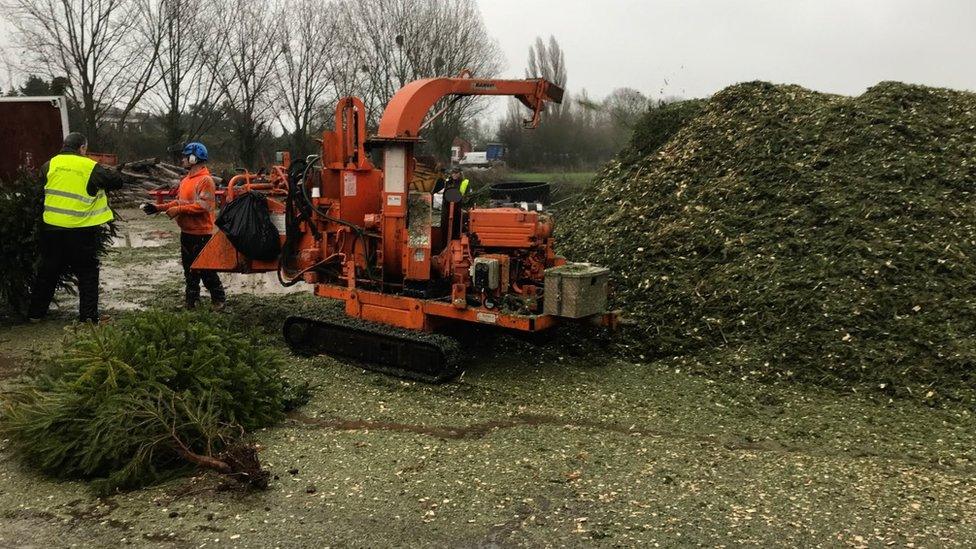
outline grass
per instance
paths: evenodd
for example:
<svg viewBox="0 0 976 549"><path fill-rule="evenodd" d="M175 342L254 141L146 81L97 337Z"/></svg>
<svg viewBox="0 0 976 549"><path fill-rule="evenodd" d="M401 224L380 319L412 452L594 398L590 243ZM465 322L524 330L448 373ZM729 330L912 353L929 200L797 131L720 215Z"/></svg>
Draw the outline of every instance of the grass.
<svg viewBox="0 0 976 549"><path fill-rule="evenodd" d="M590 186L596 177L596 172L511 172L508 179L519 181L542 181L551 183L551 199L554 204L559 204L577 195Z"/></svg>
<svg viewBox="0 0 976 549"><path fill-rule="evenodd" d="M510 175L512 180L525 181L546 181L556 184L568 184L581 186L585 186L592 182L596 175L596 172L512 172Z"/></svg>

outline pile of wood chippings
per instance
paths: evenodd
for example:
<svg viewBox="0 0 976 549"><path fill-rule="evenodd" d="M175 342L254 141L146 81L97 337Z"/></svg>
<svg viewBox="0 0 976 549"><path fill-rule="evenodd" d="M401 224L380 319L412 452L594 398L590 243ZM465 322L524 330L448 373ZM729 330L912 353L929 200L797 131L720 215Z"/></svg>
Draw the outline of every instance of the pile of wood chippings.
<svg viewBox="0 0 976 549"><path fill-rule="evenodd" d="M728 87L697 107L660 147L634 154L643 144L637 142L610 164L580 200L573 223L563 223L560 250L573 259L597 262L613 270L614 301L636 324L625 337L626 353L637 358L712 356L715 368L738 374L777 379L799 379L853 386L864 384L897 394L927 398L970 398L976 382L976 94L883 81L857 97L830 95L792 86L753 82ZM635 136L656 134L639 125Z"/></svg>

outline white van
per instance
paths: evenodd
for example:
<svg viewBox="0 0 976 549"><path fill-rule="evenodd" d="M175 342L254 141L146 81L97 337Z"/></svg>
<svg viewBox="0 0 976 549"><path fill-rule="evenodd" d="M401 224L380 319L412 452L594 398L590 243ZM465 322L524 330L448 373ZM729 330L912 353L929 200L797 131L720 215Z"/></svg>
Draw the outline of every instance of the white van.
<svg viewBox="0 0 976 549"><path fill-rule="evenodd" d="M482 168L488 168L491 164L487 157L487 152L481 151L483 152L469 152L464 155L459 162L459 165L463 167Z"/></svg>

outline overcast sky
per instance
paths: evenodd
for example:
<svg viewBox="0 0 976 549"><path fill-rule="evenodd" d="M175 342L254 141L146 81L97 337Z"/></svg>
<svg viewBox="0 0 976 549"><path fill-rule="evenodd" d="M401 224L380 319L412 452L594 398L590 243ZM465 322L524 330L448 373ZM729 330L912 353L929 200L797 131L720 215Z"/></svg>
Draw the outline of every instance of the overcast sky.
<svg viewBox="0 0 976 549"><path fill-rule="evenodd" d="M795 83L821 91L856 95L881 80L895 80L972 90L976 89L976 0L502 0L479 0L489 34L497 38L507 59L506 76L521 77L526 66L527 48L537 36L555 36L565 51L570 92L584 88L598 99L618 87L633 87L655 98L662 95L707 96L735 82L760 79L781 83Z"/></svg>
<svg viewBox="0 0 976 549"><path fill-rule="evenodd" d="M506 59L504 76L521 77L526 65L527 49L537 36L555 36L565 50L570 92L586 89L598 99L618 87L633 87L654 98L673 94L688 97L705 96L735 82L756 79L799 84L822 91L857 95L876 82L889 79L972 90L976 89L976 0L479 0L488 32L498 40ZM8 26L0 22L0 47L8 41ZM0 62L0 87L8 88L7 76ZM436 29L449 35L451 29Z"/></svg>

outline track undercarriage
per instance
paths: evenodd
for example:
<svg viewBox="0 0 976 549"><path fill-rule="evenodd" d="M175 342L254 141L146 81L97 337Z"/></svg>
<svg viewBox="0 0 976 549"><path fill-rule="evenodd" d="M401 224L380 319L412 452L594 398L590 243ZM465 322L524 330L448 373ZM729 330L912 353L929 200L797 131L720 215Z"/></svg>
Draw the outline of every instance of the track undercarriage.
<svg viewBox="0 0 976 549"><path fill-rule="evenodd" d="M285 321L283 330L285 339L292 351L299 355L308 356L323 354L349 359L366 369L398 377L430 383L440 383L456 379L462 372L458 343L451 338L443 335L412 331L350 318L312 318L305 316L290 316Z"/></svg>

